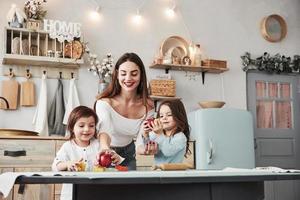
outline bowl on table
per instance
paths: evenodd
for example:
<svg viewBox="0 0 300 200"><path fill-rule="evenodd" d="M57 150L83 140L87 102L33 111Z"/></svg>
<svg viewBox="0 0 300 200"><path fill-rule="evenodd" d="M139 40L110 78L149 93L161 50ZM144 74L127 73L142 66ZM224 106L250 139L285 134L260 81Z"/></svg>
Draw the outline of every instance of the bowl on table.
<svg viewBox="0 0 300 200"><path fill-rule="evenodd" d="M205 109L206 108L220 108L224 106L225 102L221 101L201 101L197 103L199 104L201 108Z"/></svg>

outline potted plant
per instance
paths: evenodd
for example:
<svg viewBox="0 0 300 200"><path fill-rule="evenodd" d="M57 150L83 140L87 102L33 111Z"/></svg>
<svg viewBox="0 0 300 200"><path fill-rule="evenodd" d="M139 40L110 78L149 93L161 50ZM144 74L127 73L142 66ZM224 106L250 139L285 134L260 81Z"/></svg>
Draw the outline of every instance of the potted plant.
<svg viewBox="0 0 300 200"><path fill-rule="evenodd" d="M45 1L47 0L41 0L43 1L37 0L29 0L25 2L24 10L27 17L28 18L26 26L27 29L39 30L41 26L41 23L47 12L48 11L44 10L42 4L47 2Z"/></svg>
<svg viewBox="0 0 300 200"><path fill-rule="evenodd" d="M90 66L88 69L89 71L94 73L95 76L98 76L99 80L98 87L98 94L101 94L107 87L111 79L113 68L113 58L111 54L112 53L109 53L103 58L101 62L97 59L97 55L95 54L91 54L87 46L85 47L85 51L88 55L88 59Z"/></svg>

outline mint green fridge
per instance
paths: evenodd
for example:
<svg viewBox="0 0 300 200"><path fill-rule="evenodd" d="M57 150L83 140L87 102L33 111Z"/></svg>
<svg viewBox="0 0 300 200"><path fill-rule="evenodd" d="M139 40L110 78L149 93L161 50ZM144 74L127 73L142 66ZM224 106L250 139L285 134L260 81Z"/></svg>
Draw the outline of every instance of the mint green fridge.
<svg viewBox="0 0 300 200"><path fill-rule="evenodd" d="M238 168L255 168L254 140L253 129L253 122L251 113L246 110L239 109L219 108L210 108L206 109L200 109L189 113L188 116L189 124L191 128L191 139L196 141L195 151L196 165L196 169L204 170L209 169L214 169L219 170L227 167Z"/></svg>

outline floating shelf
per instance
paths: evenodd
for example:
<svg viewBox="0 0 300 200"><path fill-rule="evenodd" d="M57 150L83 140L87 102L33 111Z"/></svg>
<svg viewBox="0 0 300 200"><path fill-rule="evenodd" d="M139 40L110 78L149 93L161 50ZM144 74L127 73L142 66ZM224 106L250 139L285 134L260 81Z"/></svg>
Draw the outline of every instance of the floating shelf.
<svg viewBox="0 0 300 200"><path fill-rule="evenodd" d="M150 98L154 100L154 101L158 100L156 101L163 100L171 100L182 99L179 97L173 97L159 96L150 95Z"/></svg>
<svg viewBox="0 0 300 200"><path fill-rule="evenodd" d="M155 69L165 69L165 70L167 74L169 70L189 71L196 72L202 72L202 82L204 85L205 79L205 73L213 73L217 74L225 72L229 70L228 68L218 68L214 67L196 66L179 65L167 64L156 64L151 66L150 67L150 68Z"/></svg>
<svg viewBox="0 0 300 200"><path fill-rule="evenodd" d="M65 56L65 50L67 43L63 42L63 43L58 42L58 40L50 38L49 33L45 31L41 30L36 31L23 28L16 28L6 27L5 30L5 40L4 42L5 46L5 50L2 63L8 65L14 65L37 66L49 67L70 68L79 68L80 65L84 63L82 58L76 60L74 55L71 49L71 56ZM77 40L81 40L78 37ZM49 54L51 51L52 55Z"/></svg>
<svg viewBox="0 0 300 200"><path fill-rule="evenodd" d="M154 108L156 113L157 111L157 105L158 101L165 100L175 100L179 99L180 101L181 97L172 97L162 96L158 96L150 95L150 97L154 102Z"/></svg>
<svg viewBox="0 0 300 200"><path fill-rule="evenodd" d="M50 57L42 56L31 56L25 55L9 54L5 54L3 58L3 59L2 63L8 65L17 65L36 66L55 67L77 68L79 68L80 65L84 63L83 59L79 59L61 58Z"/></svg>

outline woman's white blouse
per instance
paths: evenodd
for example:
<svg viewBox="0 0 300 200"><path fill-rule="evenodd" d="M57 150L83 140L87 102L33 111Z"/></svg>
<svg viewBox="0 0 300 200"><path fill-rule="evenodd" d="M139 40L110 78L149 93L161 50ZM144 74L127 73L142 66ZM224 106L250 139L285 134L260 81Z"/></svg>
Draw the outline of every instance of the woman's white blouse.
<svg viewBox="0 0 300 200"><path fill-rule="evenodd" d="M105 132L110 135L111 139L111 146L118 147L122 147L127 145L131 143L133 139L142 133L143 129L142 125L143 121L149 117L154 115L154 110L149 111L146 117L144 116L139 119L133 119L127 118L121 115L116 111L113 108L108 102L102 100L98 100L96 104L96 112L99 118L98 129L99 133Z"/></svg>

